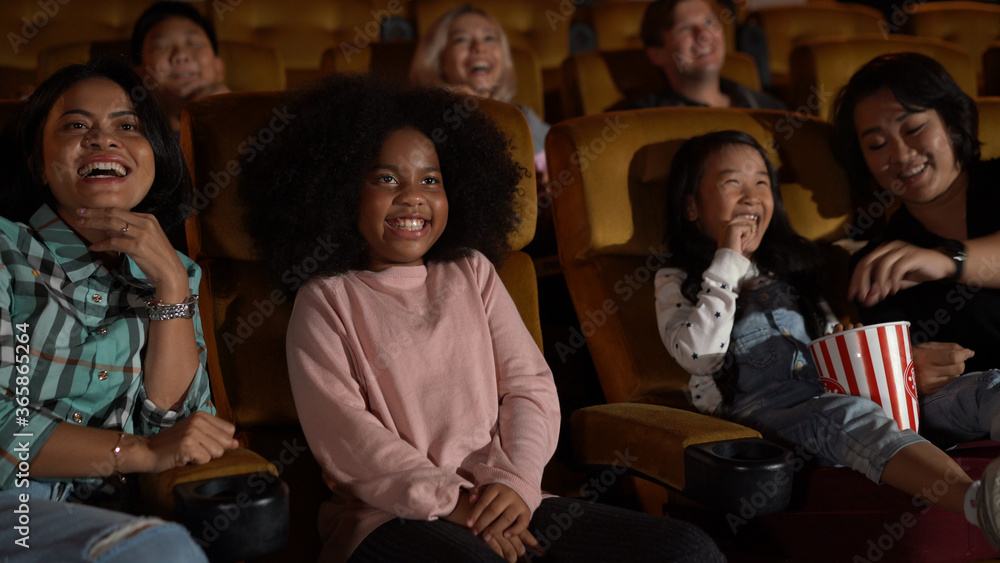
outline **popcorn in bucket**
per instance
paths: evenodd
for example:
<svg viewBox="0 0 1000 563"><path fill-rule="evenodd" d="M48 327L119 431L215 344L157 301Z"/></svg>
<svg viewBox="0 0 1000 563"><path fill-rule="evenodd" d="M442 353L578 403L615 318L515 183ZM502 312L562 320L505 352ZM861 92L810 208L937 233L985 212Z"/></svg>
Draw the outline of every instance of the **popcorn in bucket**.
<svg viewBox="0 0 1000 563"><path fill-rule="evenodd" d="M894 419L901 429L918 430L919 414L909 337L909 322L903 321L866 326L825 336L811 342L809 346L820 375L820 380L826 390L830 392L869 398L880 405L889 417Z"/></svg>

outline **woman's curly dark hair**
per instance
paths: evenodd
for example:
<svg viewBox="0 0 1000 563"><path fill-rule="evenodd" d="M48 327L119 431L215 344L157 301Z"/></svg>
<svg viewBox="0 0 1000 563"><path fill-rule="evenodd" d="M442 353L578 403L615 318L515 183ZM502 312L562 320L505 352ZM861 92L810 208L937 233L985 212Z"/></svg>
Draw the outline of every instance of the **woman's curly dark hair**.
<svg viewBox="0 0 1000 563"><path fill-rule="evenodd" d="M358 228L361 185L387 137L396 130L412 127L434 141L449 206L447 229L424 257L425 262L451 260L477 250L496 263L509 246L508 237L520 222L515 209L519 181L527 172L510 157L510 141L489 117L478 111L478 98L455 95L440 89L415 88L375 75L334 75L321 79L297 95L289 106L294 118L271 146L245 168L239 194L246 209L245 226L255 241L259 258L279 275L314 258L318 239L337 246L335 251L307 276L330 276L369 268L369 249Z"/></svg>

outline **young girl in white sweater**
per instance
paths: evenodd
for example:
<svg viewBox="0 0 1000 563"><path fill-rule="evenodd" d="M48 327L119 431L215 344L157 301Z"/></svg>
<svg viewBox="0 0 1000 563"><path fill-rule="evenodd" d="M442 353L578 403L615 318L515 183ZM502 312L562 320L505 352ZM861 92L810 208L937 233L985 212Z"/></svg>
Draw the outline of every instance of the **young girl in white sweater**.
<svg viewBox="0 0 1000 563"><path fill-rule="evenodd" d="M792 230L781 200L777 175L763 148L749 135L736 131L722 131L687 140L675 156L668 180L668 235L673 264L655 275L656 310L661 337L671 356L692 375L689 384L692 402L699 410L743 423L782 443L820 449L817 456L822 463L847 466L912 495L922 495L942 478L953 485L941 496L926 499L943 508L965 514L997 547L1000 465L995 460L976 483L947 454L911 430L902 430L877 404L867 399L824 392L807 343L839 326L820 295L821 271L815 247Z"/></svg>

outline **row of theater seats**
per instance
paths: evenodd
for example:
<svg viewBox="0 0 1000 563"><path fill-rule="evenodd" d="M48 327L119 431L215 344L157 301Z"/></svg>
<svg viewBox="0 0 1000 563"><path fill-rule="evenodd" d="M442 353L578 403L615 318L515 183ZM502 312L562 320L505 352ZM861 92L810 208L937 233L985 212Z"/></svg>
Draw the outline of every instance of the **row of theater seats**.
<svg viewBox="0 0 1000 563"><path fill-rule="evenodd" d="M607 403L574 412L570 431L577 462L591 467L612 464L626 451L643 510L657 514L682 511L673 493L702 499L708 493L692 483L685 452L719 441L739 445L760 438L755 430L691 412L681 391L687 378L659 343L652 304L652 275L664 262L662 209L669 161L683 139L715 129L736 128L749 132L769 148L780 171L782 193L795 229L823 244L844 237L844 227L864 204L852 199L843 170L834 161L828 145L829 123L789 112L668 108L583 117L555 125L547 140L553 214L561 264L578 317L584 321L614 302L614 311L584 331ZM191 255L203 267L202 307L214 399L220 415L235 422L242 445L275 462L292 491L292 535L287 547L270 561L311 560L320 546L314 523L320 503L329 495L312 454L297 447L305 444L289 387L284 352L284 336L291 307L291 288L274 284L253 254L236 195L239 176L202 201L186 226ZM852 554L865 552L867 539L881 535L883 524L911 508L909 497L876 485L845 468L796 472L795 494L790 509L753 520L754 532L734 535L712 529L730 552L749 552L762 549L752 538L765 533L768 553L799 560L850 560ZM239 141L258 132L272 112L286 103L286 92L252 92L217 96L189 104L182 122L181 142L196 189L207 190L214 174L239 158ZM934 509L919 518L914 531L896 542L892 560L973 561L992 554L983 537L960 517ZM540 347L541 341L537 279L532 260L520 250L534 238L536 205L534 180L525 178L521 187L523 218L500 274ZM486 100L481 107L512 137L515 159L527 168L533 164L530 135L522 115L514 106ZM980 100L985 157L1000 156L1000 111L1000 100ZM982 450L967 447L953 454L975 477L992 458ZM551 470L544 484L550 491L567 492ZM635 281L634 291L622 294L619 282L627 277ZM845 529L849 519L851 533L831 535L829 529ZM704 520L710 524L719 514L717 506ZM844 258L829 244L830 256Z"/></svg>
<svg viewBox="0 0 1000 563"><path fill-rule="evenodd" d="M281 58L288 84L295 85L320 75L319 65L325 51L337 48L363 48L370 43L380 41L383 23L389 20L405 22L418 37L444 12L463 3L459 0L310 0L289 4L272 0L207 0L203 2L205 13L214 21L220 41L259 44L273 49ZM39 53L54 45L82 42L128 40L134 20L155 0L102 0L98 2L68 2L64 0L11 0L0 4L0 29L6 31L14 49L0 49L0 84L34 83ZM576 5L562 6L560 0L505 0L479 3L497 17L508 34L512 46L534 53L549 82L557 84L558 65L569 55L569 26Z"/></svg>
<svg viewBox="0 0 1000 563"><path fill-rule="evenodd" d="M922 51L940 59L970 94L1000 95L1000 7L976 1L934 2L905 7L886 20L879 11L861 5L820 0L801 5L765 8L748 15L745 2L737 2L737 14L723 13L728 48L736 48L736 25L749 22L759 25L766 39L769 87L792 106L824 117L842 79L876 54L901 49ZM381 43L381 26L388 18L409 23L419 36L443 13L462 0L352 0L297 3L294 10L272 0L221 0L204 5L217 26L230 85L235 91L283 89L322 74L344 70L375 69L405 78L414 47L413 41ZM592 66L597 56L604 60L607 71L597 70L597 84L611 85L601 73L610 72L622 97L662 84L658 74L630 50L640 50L639 27L646 3L605 0L578 9L576 3L553 0L473 1L496 16L510 36L520 83L518 101L544 115L544 109L565 105L550 121L604 110L603 97L582 109L579 99L590 87L576 83L580 66ZM83 61L95 52L125 52L132 22L152 0L101 2L103 9L52 0L52 9L42 11L40 2L18 1L0 4L0 21L11 30L12 50L0 50L0 83L10 86L36 81L68 62ZM724 75L754 88L762 86L753 58L731 52ZM593 26L599 51L569 54L569 25L574 19Z"/></svg>
<svg viewBox="0 0 1000 563"><path fill-rule="evenodd" d="M576 459L587 466L612 464L628 451L642 507L650 513L679 512L672 490L697 498L705 493L689 483L685 452L705 443L758 438L757 431L691 412L681 392L687 376L673 363L658 340L652 305L652 273L663 264L663 191L671 157L683 139L718 128L742 128L772 149L771 158L780 167L781 189L794 227L808 238L824 243L844 237L844 225L859 213L881 213L851 198L845 175L830 155L828 122L787 112L667 108L585 117L555 125L547 141L553 214L561 264L578 317L592 324L583 331L608 404L574 412L570 430ZM236 423L242 445L272 463L292 490L291 539L270 561L311 560L320 548L315 524L319 503L328 496L319 468L305 446L290 391L284 357L284 336L291 305L290 288L274 285L256 260L242 225L236 195L240 177L199 203L187 226L190 255L203 266L202 308L214 400L221 416ZM754 525L768 537L770 553L812 561L819 552L844 561L863 551L866 539L879 536L882 524L911 508L908 497L874 485L851 471L823 469L796 473L796 492L789 510L756 519ZM207 191L215 173L244 156L236 153L239 141L257 133L288 93L252 92L218 96L189 104L182 124L181 143L197 190ZM900 560L979 560L991 553L980 534L951 513L930 510L894 549ZM531 259L519 250L534 238L535 187L525 178L521 205L523 220L501 274L526 323L541 347L537 278ZM173 485L186 480L262 469L259 462L239 451L214 467L190 467L158 484L157 494L168 506ZM527 168L533 162L529 130L515 107L485 100L482 106L512 138L517 161ZM1000 100L979 99L984 158L1000 157ZM994 454L968 447L954 454L975 478ZM757 550L761 546L740 544L751 534L728 537L723 531L718 537L733 550ZM833 537L825 531L843 528L849 518L854 533ZM619 282L627 277L637 283L632 292L622 294ZM607 310L611 299L614 312L594 324L594 312ZM545 486L559 492L563 484L550 473ZM0 117L5 120L14 103L0 104Z"/></svg>
<svg viewBox="0 0 1000 563"><path fill-rule="evenodd" d="M788 98L791 109L828 119L836 94L854 72L870 59L887 52L912 51L923 53L941 62L966 92L975 97L977 90L975 65L962 49L945 41L901 35L882 36L866 34L855 36L832 36L801 40L791 54L793 69ZM665 76L648 61L643 49L633 48L608 51L588 51L571 55L561 66L561 112L565 118L600 113L617 102L666 88ZM233 91L284 90L286 81L282 59L272 49L253 43L221 41L220 54L227 63L227 81ZM377 71L405 81L415 45L411 40L372 44L348 53L336 48L324 51L320 73ZM85 61L92 56L108 53L123 53L127 46L125 40L61 45L45 49L39 55L39 72L45 77L68 63ZM544 83L537 59L531 50L515 47L512 51L514 65L519 79L519 89L513 101L530 107L545 117ZM753 58L743 53L728 53L722 72L723 76L755 89L761 89L759 73ZM986 53L1000 65L1000 46Z"/></svg>

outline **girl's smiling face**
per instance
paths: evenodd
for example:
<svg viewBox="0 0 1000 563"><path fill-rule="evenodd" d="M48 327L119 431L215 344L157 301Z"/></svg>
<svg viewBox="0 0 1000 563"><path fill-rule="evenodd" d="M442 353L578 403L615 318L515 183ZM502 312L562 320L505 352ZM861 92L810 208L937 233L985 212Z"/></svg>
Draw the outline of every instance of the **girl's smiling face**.
<svg viewBox="0 0 1000 563"><path fill-rule="evenodd" d="M858 102L854 112L854 119L861 149L869 169L878 184L883 188L899 195L905 203L929 203L948 190L962 172L955 156L948 130L937 111L932 109L916 112L908 110L898 101L890 89L885 88Z"/></svg>
<svg viewBox="0 0 1000 563"><path fill-rule="evenodd" d="M43 130L42 153L42 176L58 204L57 213L68 222L75 221L77 208L115 208L129 210L139 204L147 194L154 180L155 162L153 151L127 95L117 83L103 78L92 78L78 82L66 90L49 111Z"/></svg>
<svg viewBox="0 0 1000 563"><path fill-rule="evenodd" d="M369 270L380 271L392 266L418 266L424 263L423 257L440 237L447 225L448 205L438 158L434 144L426 135L412 128L404 128L393 132L387 137L368 173L362 186L358 228L369 247Z"/></svg>
<svg viewBox="0 0 1000 563"><path fill-rule="evenodd" d="M749 145L731 144L724 146L709 156L705 163L704 171L696 194L688 197L686 213L688 220L696 221L699 228L706 236L715 241L724 240L726 232L734 222L750 224L752 233L743 246L743 254L748 256L757 250L773 216L774 202L771 183L766 164L758 151Z"/></svg>

